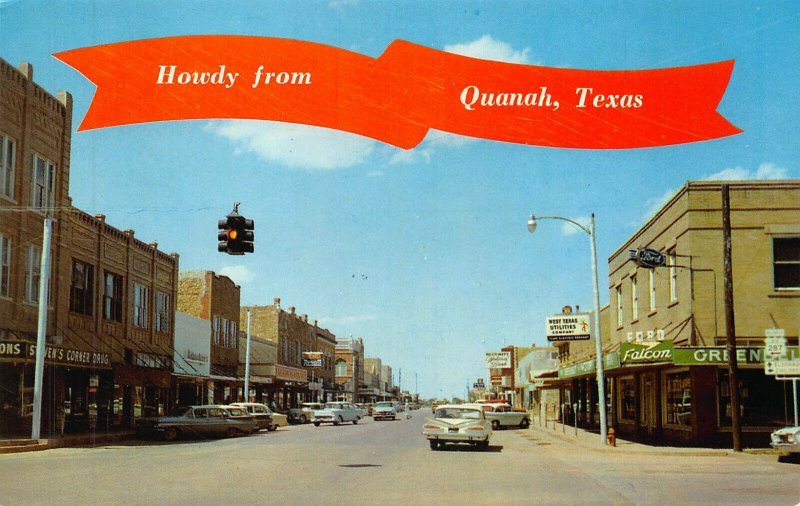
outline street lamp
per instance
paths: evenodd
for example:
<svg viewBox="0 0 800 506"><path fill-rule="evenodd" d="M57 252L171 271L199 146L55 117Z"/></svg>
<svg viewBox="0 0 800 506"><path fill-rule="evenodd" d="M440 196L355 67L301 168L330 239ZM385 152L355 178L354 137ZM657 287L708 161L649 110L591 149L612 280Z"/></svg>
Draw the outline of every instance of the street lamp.
<svg viewBox="0 0 800 506"><path fill-rule="evenodd" d="M594 301L594 308L595 312L593 326L595 336L597 383L599 403L600 431L601 440L606 444L607 434L606 399L605 392L601 337L600 332L600 302L596 247L595 216L592 212L589 227L571 219L558 216L542 216L536 217L532 213L529 217L527 226L530 233L534 233L537 227L537 220L548 219L557 219L571 223L590 236L590 248L593 279Z"/></svg>

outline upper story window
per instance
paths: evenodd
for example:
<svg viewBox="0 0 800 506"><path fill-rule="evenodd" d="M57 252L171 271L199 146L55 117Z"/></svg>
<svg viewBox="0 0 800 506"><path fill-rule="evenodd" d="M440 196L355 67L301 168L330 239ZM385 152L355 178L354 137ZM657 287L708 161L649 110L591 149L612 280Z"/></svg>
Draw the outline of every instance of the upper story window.
<svg viewBox="0 0 800 506"><path fill-rule="evenodd" d="M10 297L10 274L11 252L11 239L0 233L0 296L6 297Z"/></svg>
<svg viewBox="0 0 800 506"><path fill-rule="evenodd" d="M634 321L638 319L638 303L637 280L637 276L633 275L630 279L631 279L631 295L632 311L631 316Z"/></svg>
<svg viewBox="0 0 800 506"><path fill-rule="evenodd" d="M70 310L76 313L91 316L93 313L94 266L93 266L75 259L73 262L70 292Z"/></svg>
<svg viewBox="0 0 800 506"><path fill-rule="evenodd" d="M38 303L39 299L39 290L41 266L41 249L33 245L28 245L26 252L26 262L25 277L26 281L25 290L25 300L30 303Z"/></svg>
<svg viewBox="0 0 800 506"><path fill-rule="evenodd" d="M617 318L617 327L623 327L623 302L622 289L621 285L616 287L616 296Z"/></svg>
<svg viewBox="0 0 800 506"><path fill-rule="evenodd" d="M213 316L212 321L212 340L213 344L218 346L220 345L221 325L221 318L218 316Z"/></svg>
<svg viewBox="0 0 800 506"><path fill-rule="evenodd" d="M13 199L14 197L15 166L16 148L15 141L4 134L0 133L0 195Z"/></svg>
<svg viewBox="0 0 800 506"><path fill-rule="evenodd" d="M648 269L649 287L649 310L652 312L656 310L656 288L655 269Z"/></svg>
<svg viewBox="0 0 800 506"><path fill-rule="evenodd" d="M670 302L676 301L678 297L677 292L677 274L676 255L673 251L668 254L669 273L670 283L669 281L670 291Z"/></svg>
<svg viewBox="0 0 800 506"><path fill-rule="evenodd" d="M133 317L132 321L133 325L142 328L148 328L149 299L149 289L145 286L138 283L134 283L133 299Z"/></svg>
<svg viewBox="0 0 800 506"><path fill-rule="evenodd" d="M109 272L105 272L104 276L103 291L103 318L110 321L122 322L123 306L123 280L122 276Z"/></svg>
<svg viewBox="0 0 800 506"><path fill-rule="evenodd" d="M342 361L341 359L336 361L335 370L335 375L338 376L347 376L347 364L343 359Z"/></svg>
<svg viewBox="0 0 800 506"><path fill-rule="evenodd" d="M782 238L775 237L773 241L774 283L775 289L800 289L800 237Z"/></svg>
<svg viewBox="0 0 800 506"><path fill-rule="evenodd" d="M159 332L166 333L170 332L170 296L163 292L157 290L155 301L155 330Z"/></svg>
<svg viewBox="0 0 800 506"><path fill-rule="evenodd" d="M31 197L31 204L34 208L51 210L54 206L55 202L54 196L55 184L55 176L56 168L54 163L35 154L32 155L31 176L31 186L32 190Z"/></svg>

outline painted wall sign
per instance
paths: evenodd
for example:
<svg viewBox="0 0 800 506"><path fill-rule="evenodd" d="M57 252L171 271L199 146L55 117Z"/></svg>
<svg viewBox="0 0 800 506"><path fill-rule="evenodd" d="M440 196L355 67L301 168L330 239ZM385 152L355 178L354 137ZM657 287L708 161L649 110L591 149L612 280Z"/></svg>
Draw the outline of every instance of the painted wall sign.
<svg viewBox="0 0 800 506"><path fill-rule="evenodd" d="M723 347L700 347L698 348L675 348L673 351L673 363L677 365L727 365L728 357L727 349ZM737 350L737 362L740 364L764 364L764 347L739 347ZM796 347L787 347L787 360L793 360L800 357L800 348Z"/></svg>

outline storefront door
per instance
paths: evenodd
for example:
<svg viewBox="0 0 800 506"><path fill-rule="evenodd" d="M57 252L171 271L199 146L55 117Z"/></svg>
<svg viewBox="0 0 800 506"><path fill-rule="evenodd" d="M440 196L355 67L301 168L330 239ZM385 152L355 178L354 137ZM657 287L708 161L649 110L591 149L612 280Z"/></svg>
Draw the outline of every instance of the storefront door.
<svg viewBox="0 0 800 506"><path fill-rule="evenodd" d="M640 396L641 400L640 419L640 426L644 433L648 435L654 435L657 424L657 385L655 372L645 372L640 377Z"/></svg>

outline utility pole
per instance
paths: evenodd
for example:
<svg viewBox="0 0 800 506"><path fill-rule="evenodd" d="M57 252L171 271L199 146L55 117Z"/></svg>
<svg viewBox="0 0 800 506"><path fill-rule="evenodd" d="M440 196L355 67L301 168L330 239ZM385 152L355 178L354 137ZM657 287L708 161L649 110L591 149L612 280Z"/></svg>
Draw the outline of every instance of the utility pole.
<svg viewBox="0 0 800 506"><path fill-rule="evenodd" d="M730 212L729 184L722 184L722 191L723 262L724 301L726 326L726 346L728 357L729 381L733 450L738 452L742 451L740 417L740 404L737 374L738 366L736 352L736 336L734 314L733 282L732 275L732 246Z"/></svg>
<svg viewBox="0 0 800 506"><path fill-rule="evenodd" d="M246 362L244 384L244 402L250 402L249 395L249 381L250 377L251 355L251 312L248 308L247 313L247 330L246 353Z"/></svg>
<svg viewBox="0 0 800 506"><path fill-rule="evenodd" d="M50 254L52 230L52 220L51 216L45 216L44 223L42 253L40 267L38 319L37 339L35 359L33 413L31 439L38 440L40 437L42 406L43 380L46 345L47 314L50 265Z"/></svg>

